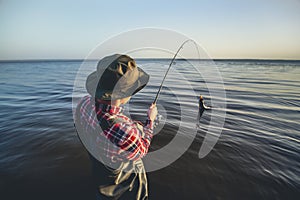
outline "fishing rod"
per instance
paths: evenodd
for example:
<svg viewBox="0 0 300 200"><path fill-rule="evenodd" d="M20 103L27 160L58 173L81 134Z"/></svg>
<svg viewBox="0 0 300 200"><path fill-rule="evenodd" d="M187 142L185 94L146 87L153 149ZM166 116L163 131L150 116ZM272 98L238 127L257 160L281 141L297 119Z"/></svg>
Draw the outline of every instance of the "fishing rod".
<svg viewBox="0 0 300 200"><path fill-rule="evenodd" d="M166 72L160 86L155 98L153 102L153 104L156 104L157 101L162 88L164 82L169 71L171 67L174 62L175 59L180 51L187 42L191 42L195 43L195 41L190 39L189 39L185 41L184 41L181 46L180 46L172 59Z"/></svg>
<svg viewBox="0 0 300 200"><path fill-rule="evenodd" d="M171 67L174 62L174 61L178 54L185 44L189 42L193 42L195 45L197 49L197 52L200 59L200 54L199 50L195 41L191 39L187 39L189 40L184 41L178 49L176 53L174 55L164 76L162 81L155 98L153 102L153 104L156 104L157 101L160 93L162 89L163 84L169 71ZM205 110L210 110L211 108L204 105L203 98L201 95L199 98L199 107L197 119L198 123L202 115ZM158 118L156 123L158 124L158 122L162 116L163 115L158 115Z"/></svg>

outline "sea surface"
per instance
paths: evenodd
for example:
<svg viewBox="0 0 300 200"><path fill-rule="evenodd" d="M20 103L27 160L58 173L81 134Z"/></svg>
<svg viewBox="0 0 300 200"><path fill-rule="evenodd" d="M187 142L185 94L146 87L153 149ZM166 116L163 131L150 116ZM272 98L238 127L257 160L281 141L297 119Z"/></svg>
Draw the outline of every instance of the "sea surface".
<svg viewBox="0 0 300 200"><path fill-rule="evenodd" d="M161 169L148 173L149 187L149 199L179 199L300 199L300 61L236 60L224 60L214 61L215 68L205 61L201 61L198 68L195 60L192 67L179 59L170 71L158 100L159 112L163 115L149 152L160 151L178 134L193 138L191 145L186 149L178 159ZM95 63L91 62L85 73L77 73L83 61L56 61L20 61L0 62L0 200L35 199L94 199L94 195L89 158L77 135L73 125L72 98L75 102L85 95L84 82L86 75L95 68ZM144 121L146 111L153 100L170 60L149 60L137 60L138 65L151 75L149 85L134 96L125 108L132 118ZM205 138L209 132L210 121L225 113L224 124L211 124L212 128L219 130L220 135L216 134L216 144L207 156L199 159L199 152ZM197 127L194 120L187 119L182 116L185 111L195 120L197 115L198 97L201 93L204 97L206 104L221 112L205 111ZM196 133L194 136L188 132L181 132L180 126L187 127ZM215 81L216 68L221 81ZM216 102L223 102L225 106L221 108ZM218 96L223 88L226 94ZM72 93L75 80L75 86L76 94ZM206 74L213 75L207 79Z"/></svg>

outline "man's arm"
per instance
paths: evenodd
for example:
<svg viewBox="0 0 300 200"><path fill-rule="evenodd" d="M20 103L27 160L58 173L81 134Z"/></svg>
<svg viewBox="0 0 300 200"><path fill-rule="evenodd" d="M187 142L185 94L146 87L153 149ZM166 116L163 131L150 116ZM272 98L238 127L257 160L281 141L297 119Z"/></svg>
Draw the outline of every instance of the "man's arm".
<svg viewBox="0 0 300 200"><path fill-rule="evenodd" d="M136 160L143 157L147 154L153 135L153 128L152 128L148 125L144 126L143 129L139 129L136 124L125 123L121 123L123 124L120 124L121 129L120 131L124 133L123 138L119 141L118 145L120 148L120 153L122 152L126 154L127 159L132 160Z"/></svg>
<svg viewBox="0 0 300 200"><path fill-rule="evenodd" d="M148 118L145 125L141 130L136 123L125 122L119 123L114 125L105 133L109 139L119 147L120 147L120 153L126 154L127 159L132 160L136 160L143 157L147 154L153 135L153 122L157 114L157 110L156 105L152 105L148 111Z"/></svg>

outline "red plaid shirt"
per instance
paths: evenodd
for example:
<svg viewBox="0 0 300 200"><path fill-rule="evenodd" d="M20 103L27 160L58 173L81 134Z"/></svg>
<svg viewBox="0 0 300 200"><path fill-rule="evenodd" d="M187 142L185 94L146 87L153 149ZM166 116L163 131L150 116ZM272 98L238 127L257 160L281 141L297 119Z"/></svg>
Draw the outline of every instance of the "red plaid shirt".
<svg viewBox="0 0 300 200"><path fill-rule="evenodd" d="M105 104L95 103L91 96L84 96L78 105L77 112L76 116L78 116L81 127L84 127L84 131L89 132L88 134L97 134L96 140L97 148L101 148L105 155L104 156L112 161L136 160L143 157L147 154L153 134L153 123L149 120L147 120L145 125L141 125L137 122L133 121L122 113L123 108ZM102 132L98 131L98 132L95 131L97 126L99 127L100 124Z"/></svg>

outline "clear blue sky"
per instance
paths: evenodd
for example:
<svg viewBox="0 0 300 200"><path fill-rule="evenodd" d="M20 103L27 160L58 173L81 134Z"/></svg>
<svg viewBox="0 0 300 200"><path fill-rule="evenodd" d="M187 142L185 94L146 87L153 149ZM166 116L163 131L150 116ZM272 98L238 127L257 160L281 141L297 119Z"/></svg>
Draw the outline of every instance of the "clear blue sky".
<svg viewBox="0 0 300 200"><path fill-rule="evenodd" d="M204 47L213 58L257 58L280 59L300 59L300 0L204 0L167 1L157 0L148 1L138 0L117 1L83 0L0 0L0 59L46 59L83 58L98 44L113 36L122 32L138 28L147 27L165 28L180 32L194 39Z"/></svg>

